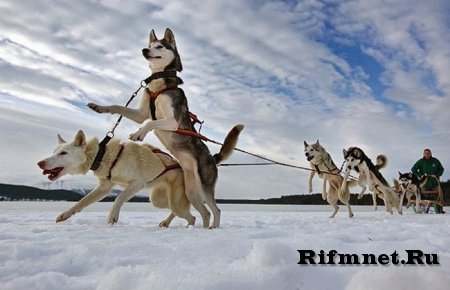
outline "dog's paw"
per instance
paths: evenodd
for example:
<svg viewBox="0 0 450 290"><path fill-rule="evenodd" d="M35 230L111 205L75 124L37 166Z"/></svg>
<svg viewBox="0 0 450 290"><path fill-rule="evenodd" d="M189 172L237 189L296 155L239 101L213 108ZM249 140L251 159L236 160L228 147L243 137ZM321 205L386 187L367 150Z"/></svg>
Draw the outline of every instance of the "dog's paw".
<svg viewBox="0 0 450 290"><path fill-rule="evenodd" d="M168 228L170 223L171 222L166 221L168 220L163 220L159 225L160 228Z"/></svg>
<svg viewBox="0 0 450 290"><path fill-rule="evenodd" d="M139 130L134 133L133 133L129 135L129 139L133 141L143 141L145 137L149 131L143 128L140 128Z"/></svg>
<svg viewBox="0 0 450 290"><path fill-rule="evenodd" d="M108 224L109 224L113 225L117 223L119 218L119 212L114 210L111 210L111 211L108 217Z"/></svg>
<svg viewBox="0 0 450 290"><path fill-rule="evenodd" d="M364 195L360 193L357 198L358 200L362 198L363 196Z"/></svg>
<svg viewBox="0 0 450 290"><path fill-rule="evenodd" d="M110 111L106 108L108 107L101 106L94 103L88 103L87 106L94 111L98 113L107 113Z"/></svg>
<svg viewBox="0 0 450 290"><path fill-rule="evenodd" d="M65 212L61 214L56 218L56 223L58 223L66 220L70 218L73 214L70 212Z"/></svg>
<svg viewBox="0 0 450 290"><path fill-rule="evenodd" d="M109 218L108 220L108 224L114 225L115 224L118 222L118 218Z"/></svg>
<svg viewBox="0 0 450 290"><path fill-rule="evenodd" d="M325 200L327 199L327 195L326 194L322 194L322 199Z"/></svg>
<svg viewBox="0 0 450 290"><path fill-rule="evenodd" d="M308 192L311 193L312 193L313 189L312 187L308 187Z"/></svg>

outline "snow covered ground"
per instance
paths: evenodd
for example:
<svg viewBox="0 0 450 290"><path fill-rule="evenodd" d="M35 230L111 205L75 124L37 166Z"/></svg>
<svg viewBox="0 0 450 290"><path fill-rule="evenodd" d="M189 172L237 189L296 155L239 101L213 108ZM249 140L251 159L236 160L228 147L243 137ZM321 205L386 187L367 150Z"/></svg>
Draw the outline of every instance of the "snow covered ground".
<svg viewBox="0 0 450 290"><path fill-rule="evenodd" d="M371 207L354 207L355 218L349 219L343 206L335 219L327 218L331 212L330 206L256 206L220 205L222 212L221 228L214 230L202 230L199 214L193 211L197 218L197 227L186 230L184 220L175 219L170 229L161 229L156 226L167 215L167 211L155 210L148 204L126 204L121 213L119 224L112 226L105 224L110 203L98 203L63 223L55 224L55 217L70 206L68 202L0 202L0 289L43 289L47 290L114 289L318 289L434 289L450 289L450 214L440 215L415 215L408 210L403 216L396 214L391 216L382 210L374 213ZM440 265L309 265L298 265L300 253L296 250L312 250L316 252L335 250L339 253L389 255L396 251L401 258L406 258L406 250L420 250L426 253L438 255Z"/></svg>

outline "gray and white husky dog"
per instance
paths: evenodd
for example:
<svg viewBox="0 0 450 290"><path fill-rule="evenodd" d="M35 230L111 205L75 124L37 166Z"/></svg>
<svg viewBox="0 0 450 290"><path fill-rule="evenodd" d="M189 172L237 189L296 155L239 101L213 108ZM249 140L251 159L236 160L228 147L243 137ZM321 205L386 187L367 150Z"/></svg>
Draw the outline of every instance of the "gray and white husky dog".
<svg viewBox="0 0 450 290"><path fill-rule="evenodd" d="M153 130L161 142L173 155L177 159L183 170L185 183L186 195L192 204L201 214L203 221L203 227L218 228L220 223L220 210L215 201L215 186L218 176L217 165L231 154L237 142L238 136L244 125L235 125L228 134L219 153L212 155L206 145L199 138L174 132L180 130L196 132L189 117L188 104L187 99L182 89L177 87L183 82L175 73L182 70L181 60L176 47L175 37L170 29L166 29L164 38L159 40L152 29L149 36L149 45L141 51L148 63L154 77L150 82L144 92L138 109L132 109L121 106L101 106L91 103L87 106L99 113L111 113L121 115L138 123L145 123L139 130L130 135L130 139L136 141L142 141L148 132ZM210 214L204 203L208 205L213 215L213 222L210 227Z"/></svg>
<svg viewBox="0 0 450 290"><path fill-rule="evenodd" d="M406 208L409 208L411 201L411 199L414 195L416 198L415 202L416 204L416 212L420 212L420 205L422 188L421 187L421 180L411 172L405 173L398 172L399 174L399 181L394 180L394 186L397 192L400 188L402 195L400 201L402 204L405 197L407 198Z"/></svg>
<svg viewBox="0 0 450 290"><path fill-rule="evenodd" d="M377 193L384 200L387 213L388 212L393 213L392 208L396 208L399 214L402 214L402 205L400 204L399 197L394 190L388 183L379 171L377 167L367 156L362 149L355 147L351 147L347 150L343 149L343 153L345 161L345 172L341 188L343 192L347 187L347 180L352 170L354 170L365 177L370 190Z"/></svg>
<svg viewBox="0 0 450 290"><path fill-rule="evenodd" d="M367 185L371 186L370 185L367 179L366 174L362 174L359 171L358 184L362 189L358 196L358 199L361 199L367 189ZM387 157L385 155L381 154L377 156L376 160L376 164L374 165L377 170L379 170L383 168L387 165L388 161ZM374 210L377 211L377 196L383 200L384 202L384 196L382 192L375 190L373 192L372 190L372 195Z"/></svg>
<svg viewBox="0 0 450 290"><path fill-rule="evenodd" d="M349 203L350 195L348 187L351 182L347 182L345 190L339 191L344 178L341 176L340 171L334 163L330 155L320 143L318 139L316 143L311 145L304 141L304 149L305 155L310 164L311 170L308 182L308 190L310 194L312 191L312 180L316 173L318 173L319 177L323 179L322 198L327 201L334 209L334 211L330 217L333 218L337 213L339 209L337 202L340 200L347 206L350 218L354 216ZM326 189L328 184L328 190Z"/></svg>

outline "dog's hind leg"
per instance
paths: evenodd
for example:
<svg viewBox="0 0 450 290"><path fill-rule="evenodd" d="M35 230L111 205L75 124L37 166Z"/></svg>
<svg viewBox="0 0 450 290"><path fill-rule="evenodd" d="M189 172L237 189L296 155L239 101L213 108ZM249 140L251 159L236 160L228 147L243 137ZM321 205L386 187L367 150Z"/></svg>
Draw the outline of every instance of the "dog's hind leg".
<svg viewBox="0 0 450 290"><path fill-rule="evenodd" d="M333 207L334 211L330 217L330 218L334 218L337 213L339 209L338 204L337 205L338 198L336 194L333 195L333 198L330 191L327 195L327 200L329 204Z"/></svg>
<svg viewBox="0 0 450 290"><path fill-rule="evenodd" d="M110 180L106 179L100 179L97 186L77 203L73 207L61 214L57 217L56 222L60 222L66 220L76 213L81 211L88 206L102 199L108 195L113 186L113 184Z"/></svg>
<svg viewBox="0 0 450 290"><path fill-rule="evenodd" d="M204 204L204 201L199 194L202 189L196 187L196 176L193 170L187 168L183 168L183 171L185 183L185 190L186 196L193 206L200 214L202 218L203 222L203 228L209 228L210 222L210 214L208 210Z"/></svg>
<svg viewBox="0 0 450 290"><path fill-rule="evenodd" d="M219 227L220 223L220 218L221 212L217 205L217 204L214 197L214 191L204 192L205 197L205 201L211 210L213 215L213 223L210 229L217 228Z"/></svg>
<svg viewBox="0 0 450 290"><path fill-rule="evenodd" d="M190 203L185 194L184 181L183 182L183 186L172 186L172 191L169 197L169 206L173 215L175 215L186 220L188 223L187 227L194 226L196 218L191 214L190 209Z"/></svg>
<svg viewBox="0 0 450 290"><path fill-rule="evenodd" d="M377 211L377 192L375 191L373 191L372 194L373 203L374 211Z"/></svg>
<svg viewBox="0 0 450 290"><path fill-rule="evenodd" d="M108 223L110 224L114 224L118 222L120 210L123 204L136 194L139 190L143 189L145 185L145 183L137 181L133 181L117 196L109 213L108 219Z"/></svg>

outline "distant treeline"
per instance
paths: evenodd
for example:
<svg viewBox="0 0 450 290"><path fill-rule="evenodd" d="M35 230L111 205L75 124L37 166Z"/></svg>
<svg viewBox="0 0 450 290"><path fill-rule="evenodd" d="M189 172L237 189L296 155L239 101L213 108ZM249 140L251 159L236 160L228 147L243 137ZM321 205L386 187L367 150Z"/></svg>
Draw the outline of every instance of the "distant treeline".
<svg viewBox="0 0 450 290"><path fill-rule="evenodd" d="M66 201L78 201L85 196L84 195L70 190L58 189L60 190L45 190L33 187L20 185L0 184L0 201ZM134 202L148 202L148 197L135 196L129 201ZM100 201L109 202L114 201L115 196L108 196Z"/></svg>
<svg viewBox="0 0 450 290"><path fill-rule="evenodd" d="M0 184L0 201L78 201L84 196L81 194L73 191L60 189L61 190L45 190L33 187L20 185ZM327 204L327 202L322 199L321 194L318 193L314 194L308 194L286 195L278 198L260 199L217 199L217 203L240 204L305 204L318 205ZM353 205L372 205L372 196L366 193L361 200L357 200L357 194L351 194L351 198L350 203ZM440 182L444 193L444 205L450 205L450 180L444 182ZM149 202L148 197L139 196L135 196L129 202ZM104 198L102 201L107 202L114 201L115 196L111 195ZM378 204L382 206L383 202L381 199L377 199Z"/></svg>

